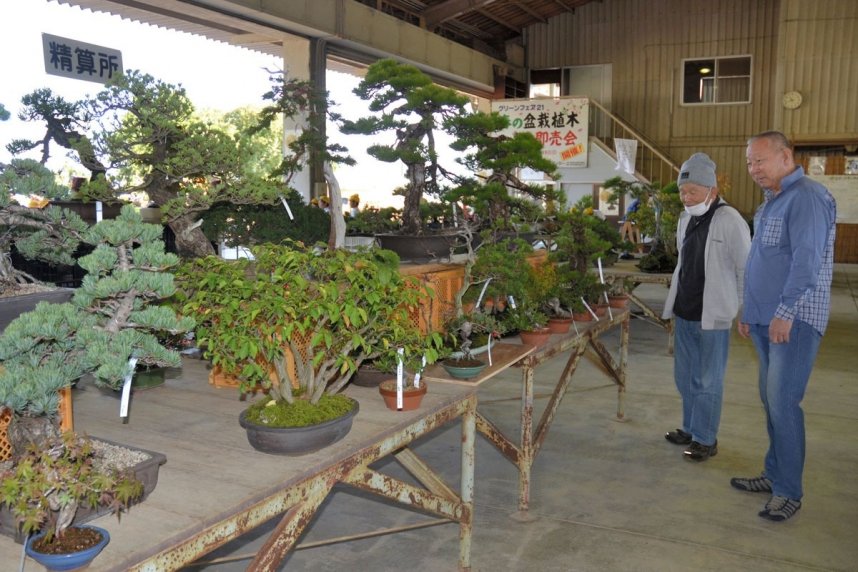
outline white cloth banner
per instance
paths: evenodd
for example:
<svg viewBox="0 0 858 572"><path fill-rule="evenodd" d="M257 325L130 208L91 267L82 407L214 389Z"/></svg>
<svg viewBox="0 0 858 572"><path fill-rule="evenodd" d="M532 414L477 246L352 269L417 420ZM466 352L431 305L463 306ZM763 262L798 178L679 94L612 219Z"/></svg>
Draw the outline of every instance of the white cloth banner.
<svg viewBox="0 0 858 572"><path fill-rule="evenodd" d="M631 139L620 139L618 138L614 140L617 159L617 163L616 170L620 170L630 174L634 174L635 170L636 153L637 145L637 140Z"/></svg>

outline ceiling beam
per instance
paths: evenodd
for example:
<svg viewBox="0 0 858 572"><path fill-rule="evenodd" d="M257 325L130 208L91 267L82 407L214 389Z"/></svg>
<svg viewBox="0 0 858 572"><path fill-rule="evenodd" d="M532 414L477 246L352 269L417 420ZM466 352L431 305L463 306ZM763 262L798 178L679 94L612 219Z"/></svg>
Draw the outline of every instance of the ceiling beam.
<svg viewBox="0 0 858 572"><path fill-rule="evenodd" d="M456 18L468 12L475 11L496 1L497 0L448 0L439 4L432 6L421 12L420 16L425 22L426 28L430 29L447 20Z"/></svg>
<svg viewBox="0 0 858 572"><path fill-rule="evenodd" d="M543 17L540 13L530 8L525 4L521 2L516 1L511 3L512 5L523 11L532 17L536 20L542 23L547 23L547 19Z"/></svg>
<svg viewBox="0 0 858 572"><path fill-rule="evenodd" d="M489 12L481 9L476 11L483 16L513 31L519 34L521 33L521 28L514 26L508 22L502 19L495 16Z"/></svg>

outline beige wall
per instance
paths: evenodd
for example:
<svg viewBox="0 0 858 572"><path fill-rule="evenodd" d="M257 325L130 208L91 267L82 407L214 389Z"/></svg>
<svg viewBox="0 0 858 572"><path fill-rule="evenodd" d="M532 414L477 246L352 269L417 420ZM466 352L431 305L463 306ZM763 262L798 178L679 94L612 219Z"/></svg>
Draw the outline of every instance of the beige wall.
<svg viewBox="0 0 858 572"><path fill-rule="evenodd" d="M636 128L679 164L694 151L707 151L732 183L727 198L745 213L751 213L762 196L745 173L744 148L747 136L769 128L781 129L799 141L858 142L858 3L854 0L826 0L810 2L802 0L615 0L587 3L573 12L527 29L527 65L532 69L608 63L613 65L612 111ZM752 55L752 91L750 104L685 107L680 104L681 63L684 58L731 56ZM793 112L780 106L783 91L800 90L805 97L802 106Z"/></svg>

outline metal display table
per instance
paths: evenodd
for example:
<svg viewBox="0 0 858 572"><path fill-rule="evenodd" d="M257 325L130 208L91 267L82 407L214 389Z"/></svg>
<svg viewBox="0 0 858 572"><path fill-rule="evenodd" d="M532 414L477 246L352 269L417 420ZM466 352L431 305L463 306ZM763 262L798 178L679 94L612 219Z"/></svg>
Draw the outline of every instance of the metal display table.
<svg viewBox="0 0 858 572"><path fill-rule="evenodd" d="M519 470L519 516L526 518L530 499L532 466L546 437L561 401L567 391L580 359L589 348L596 355L604 373L616 383L618 390L617 419L623 420L625 416L624 405L626 382L625 374L628 354L629 330L629 310L614 309L612 317L605 316L597 322L581 322L577 324L578 330L562 335L553 334L545 345L538 347L500 343L496 365L469 381L450 379L438 365L426 370L426 379L430 382L445 382L456 385L467 384L478 386L509 366L517 366L522 368L522 383L520 425L520 433L517 440L504 434L494 423L478 411L476 415L476 429L492 443ZM556 383L551 397L535 430L533 426L534 406L534 371L541 363L569 351L565 367ZM621 327L618 363L599 340L600 335L614 327Z"/></svg>
<svg viewBox="0 0 858 572"><path fill-rule="evenodd" d="M606 284L619 283L623 285L623 291L629 295L630 302L639 308L648 320L666 330L668 334L668 354L672 356L674 345L674 334L673 321L664 319L649 305L633 292L640 284L661 284L669 289L672 279L672 273L648 273L640 271L636 266L625 261L620 261L611 266L603 269Z"/></svg>
<svg viewBox="0 0 858 572"><path fill-rule="evenodd" d="M473 507L473 495L476 388L441 384L432 387L418 410L399 412L387 409L376 388L349 387L346 392L361 404L352 429L344 439L313 454L297 457L267 455L253 450L238 422L238 415L248 404L238 400L238 390L217 389L208 384L205 361L186 359L177 379L168 379L166 386L134 394L131 404L130 422L123 424L118 415L118 397L85 384L73 394L76 431L166 454L167 462L161 467L157 487L143 503L132 507L119 523L114 515L102 517L95 522L110 532L112 541L90 566L90 571L176 570L277 516L281 519L247 570L275 570L299 538L335 484L344 483L436 517L429 522L449 521L460 524L458 568L469 571ZM408 447L412 441L461 417L462 423L460 483L457 491L436 474ZM372 462L390 455L403 464L422 486L409 484L368 467ZM22 547L7 537L0 537L0 562L19 562Z"/></svg>

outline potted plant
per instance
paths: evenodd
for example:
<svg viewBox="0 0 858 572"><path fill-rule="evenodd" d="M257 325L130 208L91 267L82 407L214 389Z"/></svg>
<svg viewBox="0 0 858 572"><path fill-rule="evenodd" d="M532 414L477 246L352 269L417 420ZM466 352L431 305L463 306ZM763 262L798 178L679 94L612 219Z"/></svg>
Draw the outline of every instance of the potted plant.
<svg viewBox="0 0 858 572"><path fill-rule="evenodd" d="M13 458L0 473L0 504L9 506L27 539L26 553L50 570L70 570L85 566L104 548L111 538L105 529L92 526L71 526L78 507L108 507L118 515L143 494L143 485L133 474L123 473L95 465L94 450L90 440L69 431L61 437L53 437L41 445L34 445L24 454Z"/></svg>
<svg viewBox="0 0 858 572"><path fill-rule="evenodd" d="M54 265L74 265L73 256L88 225L73 211L54 206L34 206L18 204L14 196L29 196L45 198L53 198L67 194L69 189L57 183L54 173L36 161L27 159L14 159L8 164L0 164L0 223L4 230L0 236L0 331L22 312L32 310L38 302L42 300L60 302L68 301L73 293L71 289L40 284L37 277L13 265L13 250L27 259Z"/></svg>
<svg viewBox="0 0 858 572"><path fill-rule="evenodd" d="M252 249L254 260L226 261L213 256L189 262L179 273L182 288L180 301L185 314L196 318L198 341L213 365L238 378L241 392L261 391L265 395L240 415L252 445L272 454L303 454L315 451L343 437L351 425L351 417L357 413L357 402L339 393L362 362L392 355L401 346L407 355L425 355L428 363L434 362L442 340L439 334L422 335L412 317L424 296L430 295L415 281L400 276L397 256L388 250L372 249L355 252L308 247L300 243L288 242L281 245L258 245ZM322 422L329 423L340 418L343 424L335 428L325 425L328 435L304 446L298 442L295 433L305 434Z"/></svg>
<svg viewBox="0 0 858 572"><path fill-rule="evenodd" d="M480 355L490 350L489 345L494 338L499 338L505 331L504 325L493 315L479 310L475 310L456 317L448 322L445 329L448 335L448 343L452 349L449 356L442 360L441 364L446 371L454 377L468 379L477 375L489 364Z"/></svg>
<svg viewBox="0 0 858 572"><path fill-rule="evenodd" d="M518 307L508 309L506 314L503 319L505 325L509 331L517 331L523 343L531 345L540 346L547 342L551 334L551 330L546 325L549 317L541 310L532 304L523 303L516 306Z"/></svg>
<svg viewBox="0 0 858 572"><path fill-rule="evenodd" d="M78 262L88 272L71 302L60 304L40 303L33 311L24 313L11 323L0 337L0 358L4 366L0 372L0 403L13 412L7 433L14 455L22 454L30 444L57 434L58 391L72 385L86 373L92 373L96 385L119 388L137 365L180 366L179 352L162 347L156 334L164 332L178 333L190 330L194 324L191 318L177 318L172 309L151 303L174 294L173 276L167 270L178 262L176 255L165 253L159 226L144 223L131 205L125 205L118 219L102 221L89 229L82 239L95 248Z"/></svg>
<svg viewBox="0 0 858 572"><path fill-rule="evenodd" d="M415 410L419 407L428 390L427 383L421 378L427 364L421 357L415 354L406 355L403 349L403 353L387 353L377 359L376 363L381 371L385 373L386 377L378 386L379 392L388 409L406 411ZM401 407L398 395L401 390L397 387L401 383L402 396Z"/></svg>

